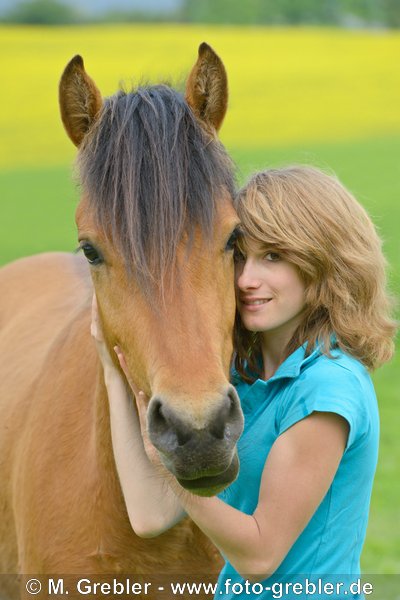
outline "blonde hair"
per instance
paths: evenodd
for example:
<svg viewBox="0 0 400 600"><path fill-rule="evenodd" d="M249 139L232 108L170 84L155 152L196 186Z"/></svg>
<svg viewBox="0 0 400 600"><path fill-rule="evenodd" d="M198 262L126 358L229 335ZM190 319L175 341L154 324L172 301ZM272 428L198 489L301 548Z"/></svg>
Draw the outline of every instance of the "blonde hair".
<svg viewBox="0 0 400 600"><path fill-rule="evenodd" d="M244 235L244 245L247 237L282 253L283 257L297 267L306 287L306 306L303 320L286 349L288 354L307 341L307 355L313 350L318 340L324 353L330 355L332 334L335 335L337 346L363 363L367 368L372 369L389 360L393 354L396 325L390 316L392 301L386 290L385 261L381 247L381 241L366 211L335 177L308 166L294 166L286 168L267 170L254 175L237 196L237 208ZM249 373L260 374L259 360L261 349L259 333L246 331L237 312L235 330L236 368L246 380L255 380Z"/></svg>

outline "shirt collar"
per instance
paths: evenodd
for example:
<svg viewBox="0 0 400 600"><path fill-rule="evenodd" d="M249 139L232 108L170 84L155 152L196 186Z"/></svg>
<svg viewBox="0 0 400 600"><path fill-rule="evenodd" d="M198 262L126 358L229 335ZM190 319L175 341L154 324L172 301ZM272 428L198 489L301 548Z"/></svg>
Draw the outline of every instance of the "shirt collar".
<svg viewBox="0 0 400 600"><path fill-rule="evenodd" d="M284 378L296 378L300 373L303 366L312 360L321 353L321 348L320 344L316 344L315 348L310 354L306 356L307 342L292 352L278 368L272 377L268 379L265 383Z"/></svg>
<svg viewBox="0 0 400 600"><path fill-rule="evenodd" d="M285 378L296 378L300 373L303 366L314 360L317 356L321 354L321 344L317 343L314 349L310 354L306 356L307 342L300 346L283 361L272 377L267 380L258 379L252 384L266 385L273 381ZM232 383L237 384L243 381L238 372L234 368L232 375Z"/></svg>

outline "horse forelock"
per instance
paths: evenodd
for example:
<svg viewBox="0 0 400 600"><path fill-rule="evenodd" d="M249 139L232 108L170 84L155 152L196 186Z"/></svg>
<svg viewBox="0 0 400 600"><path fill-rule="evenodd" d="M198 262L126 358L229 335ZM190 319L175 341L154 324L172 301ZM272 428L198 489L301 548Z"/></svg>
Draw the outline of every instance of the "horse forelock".
<svg viewBox="0 0 400 600"><path fill-rule="evenodd" d="M234 180L232 164L222 145L202 128L181 94L166 85L158 85L139 88L129 93L121 91L106 100L100 116L83 143L78 156L78 165L80 181L97 224L119 250L129 272L133 272L144 293L160 286L175 263L179 243L185 233L190 240L198 228L207 239L211 237L218 199L234 192Z"/></svg>

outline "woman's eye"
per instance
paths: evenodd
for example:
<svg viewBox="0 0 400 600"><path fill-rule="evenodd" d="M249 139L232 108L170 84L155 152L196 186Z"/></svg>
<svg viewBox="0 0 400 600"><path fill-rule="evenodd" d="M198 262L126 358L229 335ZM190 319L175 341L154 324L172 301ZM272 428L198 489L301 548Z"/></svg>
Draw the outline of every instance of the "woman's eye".
<svg viewBox="0 0 400 600"><path fill-rule="evenodd" d="M90 264L95 265L102 263L102 259L98 252L92 245L88 243L85 243L81 245L82 250L86 258Z"/></svg>
<svg viewBox="0 0 400 600"><path fill-rule="evenodd" d="M275 252L268 252L265 256L264 258L269 261L274 262L281 260L281 256L279 253Z"/></svg>

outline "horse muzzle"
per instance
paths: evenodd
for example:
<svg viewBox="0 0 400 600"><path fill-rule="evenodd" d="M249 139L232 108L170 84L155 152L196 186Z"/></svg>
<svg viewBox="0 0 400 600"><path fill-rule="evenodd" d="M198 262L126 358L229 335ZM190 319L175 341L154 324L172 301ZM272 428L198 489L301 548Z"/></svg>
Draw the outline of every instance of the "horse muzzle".
<svg viewBox="0 0 400 600"><path fill-rule="evenodd" d="M239 467L239 462L236 450L236 443L243 430L243 417L238 396L234 388L230 385L212 410L207 411L208 417L205 424L200 427L192 424L187 412L178 410L165 398L154 396L149 403L147 415L149 438L157 449L164 465L174 475L181 486L191 492L198 495L212 496L221 491L236 479Z"/></svg>

